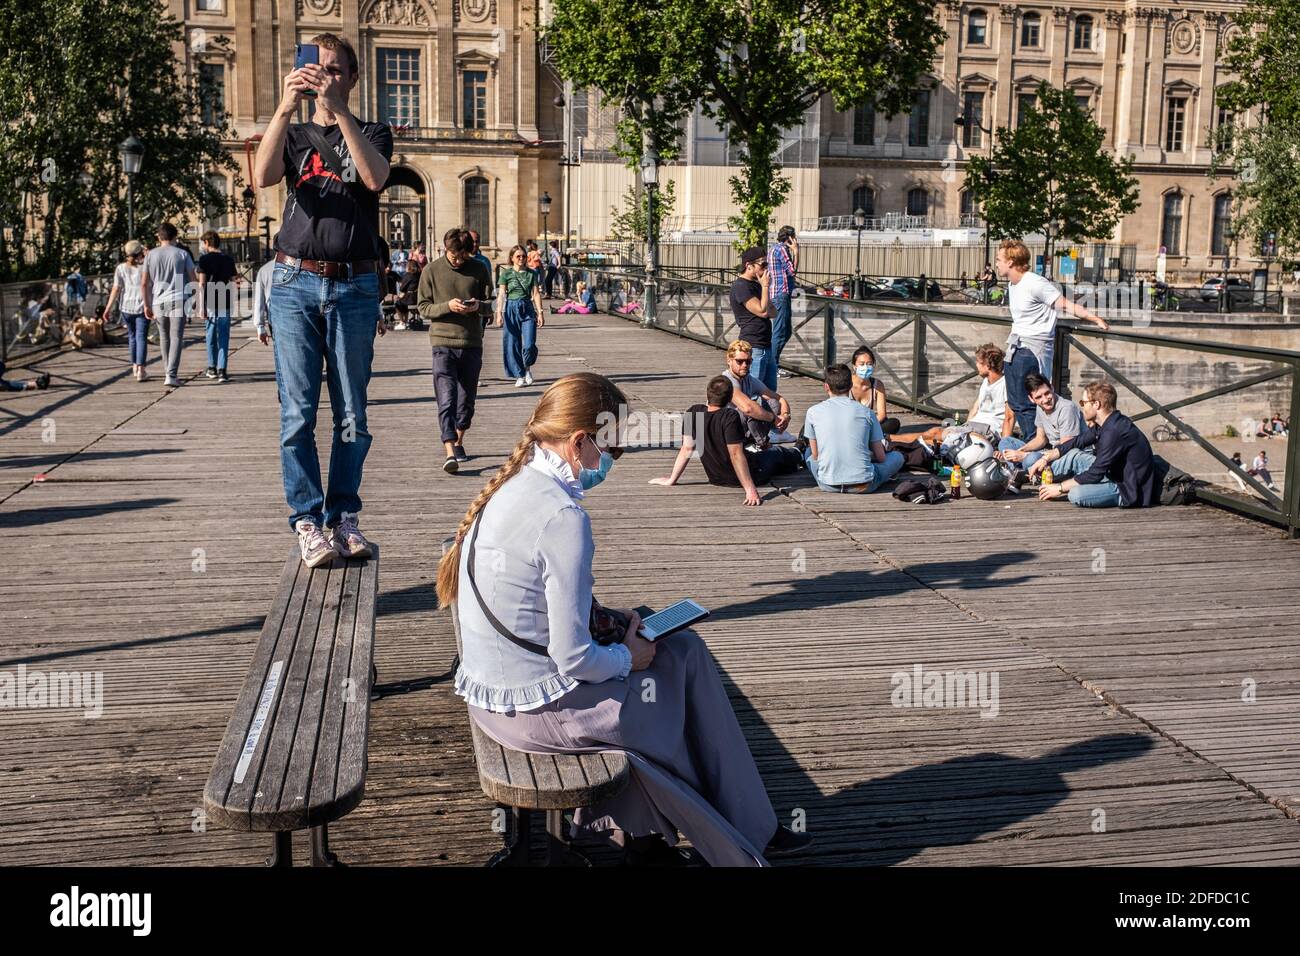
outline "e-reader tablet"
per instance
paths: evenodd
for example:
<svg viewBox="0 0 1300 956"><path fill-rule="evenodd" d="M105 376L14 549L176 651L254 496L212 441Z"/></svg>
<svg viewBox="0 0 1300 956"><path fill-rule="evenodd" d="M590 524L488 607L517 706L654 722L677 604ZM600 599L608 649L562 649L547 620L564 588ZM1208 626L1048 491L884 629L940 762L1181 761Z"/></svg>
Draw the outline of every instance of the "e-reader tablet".
<svg viewBox="0 0 1300 956"><path fill-rule="evenodd" d="M647 640L654 641L690 626L709 616L709 612L693 600L686 599L675 603L661 611L643 616L638 634ZM638 614L643 611L638 607Z"/></svg>

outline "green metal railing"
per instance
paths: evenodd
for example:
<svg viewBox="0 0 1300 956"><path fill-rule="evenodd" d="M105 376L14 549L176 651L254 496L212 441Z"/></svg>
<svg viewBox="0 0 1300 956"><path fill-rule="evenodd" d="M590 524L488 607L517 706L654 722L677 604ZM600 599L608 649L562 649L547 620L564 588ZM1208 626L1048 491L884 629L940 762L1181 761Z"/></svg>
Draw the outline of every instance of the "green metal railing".
<svg viewBox="0 0 1300 956"><path fill-rule="evenodd" d="M1294 537L1300 537L1300 441L1288 440L1282 491L1277 493L1234 461L1177 412L1191 405L1289 377L1291 423L1300 423L1300 351L1178 338L1146 331L1117 328L1104 332L1090 324L1061 319L1056 326L1052 379L1059 393L1069 397L1072 353L1077 353L1147 407L1127 414L1136 422L1159 417L1220 464L1253 494L1238 494L1210 487L1198 487L1198 497L1230 510L1280 524ZM878 373L887 384L890 403L936 417L949 417L963 410L943 403L943 396L977 377L972 347L955 341L952 333L963 326L1011 326L1010 317L894 302L868 302L805 294L792 316L792 335L782 354L782 368L815 378L859 344L872 348ZM1100 352L1103 339L1145 348L1178 350L1201 358L1217 355L1243 364L1271 366L1230 383L1171 401L1161 401ZM663 278L660 282L655 328L722 349L739 334L729 303L729 286L723 283ZM641 301L643 274L614 268L587 267L576 270L595 292L603 311L640 321L640 313L624 314L618 308L628 301ZM937 382L935 354L946 350L959 372ZM883 334L867 327L887 323ZM884 357L886 346L893 354L892 360Z"/></svg>

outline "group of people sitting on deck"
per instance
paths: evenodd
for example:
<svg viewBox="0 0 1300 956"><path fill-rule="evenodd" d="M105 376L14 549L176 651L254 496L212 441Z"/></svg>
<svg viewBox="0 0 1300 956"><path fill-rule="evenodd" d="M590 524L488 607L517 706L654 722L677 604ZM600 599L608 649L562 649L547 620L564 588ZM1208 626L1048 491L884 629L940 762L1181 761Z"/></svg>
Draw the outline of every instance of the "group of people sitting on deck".
<svg viewBox="0 0 1300 956"><path fill-rule="evenodd" d="M746 506L762 503L756 486L805 467L823 492L868 494L888 484L905 467L904 449L950 458L952 449L970 435L978 435L1011 470L1010 487L1019 492L1029 482L1040 483L1039 499L1065 498L1084 507L1144 507L1159 503L1156 461L1147 437L1117 407L1116 389L1105 381L1086 383L1076 404L1059 396L1049 379L1057 311L1064 311L1107 329L1105 321L1064 297L1052 282L1029 271L1029 250L1020 241L1004 241L997 255L998 272L1008 280L1013 325L1007 351L990 342L979 347L974 358L981 385L964 423L950 421L921 432L901 435L898 419L887 416L887 395L876 374L876 356L868 345L855 350L851 365L835 364L823 370L825 400L809 408L797 439L789 430L793 415L788 400L775 389L776 369L767 351L773 314L766 276L767 263L763 249L747 249L731 292L731 305L743 337L728 344L726 371L708 382L704 403L689 407L683 417L683 442L670 474L650 480L653 485L675 486L697 453L710 484L744 488ZM1040 482L1049 467L1053 481Z"/></svg>

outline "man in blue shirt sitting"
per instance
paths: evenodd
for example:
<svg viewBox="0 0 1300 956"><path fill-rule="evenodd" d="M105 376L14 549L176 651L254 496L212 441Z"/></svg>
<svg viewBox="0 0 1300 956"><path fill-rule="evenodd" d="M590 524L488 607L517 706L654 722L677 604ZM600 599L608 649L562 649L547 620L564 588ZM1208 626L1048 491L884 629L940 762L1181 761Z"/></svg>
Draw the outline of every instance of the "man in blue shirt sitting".
<svg viewBox="0 0 1300 956"><path fill-rule="evenodd" d="M824 401L809 408L805 418L803 451L807 467L823 491L839 493L864 493L874 491L894 477L903 466L904 460L900 451L885 451L883 432L874 412L851 396L852 374L845 363L827 367L824 377L824 386L829 397Z"/></svg>
<svg viewBox="0 0 1300 956"><path fill-rule="evenodd" d="M1049 450L1029 470L1034 475L1050 463L1054 477L1067 479L1042 486L1039 496L1042 501L1067 496L1072 504L1084 507L1149 507L1159 503L1159 486L1152 449L1147 438L1128 417L1117 411L1117 392L1110 383L1086 383L1080 402L1086 426L1080 435Z"/></svg>

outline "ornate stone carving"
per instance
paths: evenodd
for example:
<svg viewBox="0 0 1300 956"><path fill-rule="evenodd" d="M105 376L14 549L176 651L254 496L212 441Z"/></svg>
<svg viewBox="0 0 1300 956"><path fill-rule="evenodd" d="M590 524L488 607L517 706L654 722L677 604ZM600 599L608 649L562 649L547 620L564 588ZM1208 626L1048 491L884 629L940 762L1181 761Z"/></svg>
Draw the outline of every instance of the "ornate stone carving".
<svg viewBox="0 0 1300 956"><path fill-rule="evenodd" d="M1014 23L1017 17L1017 10L1016 6L1008 4L999 5L998 11L999 19L1003 22L1010 23Z"/></svg>
<svg viewBox="0 0 1300 956"><path fill-rule="evenodd" d="M1054 7L1052 12L1053 22L1057 25L1064 25L1069 22L1070 12L1068 8L1062 7Z"/></svg>
<svg viewBox="0 0 1300 956"><path fill-rule="evenodd" d="M425 8L419 0L377 0L370 6L364 21L369 24L399 26L430 26L430 20Z"/></svg>
<svg viewBox="0 0 1300 956"><path fill-rule="evenodd" d="M299 17L312 17L322 19L334 18L340 15L340 0L297 0L297 12Z"/></svg>
<svg viewBox="0 0 1300 956"><path fill-rule="evenodd" d="M497 0L453 0L453 21L459 24L462 20L472 23L497 22Z"/></svg>
<svg viewBox="0 0 1300 956"><path fill-rule="evenodd" d="M1105 14L1105 19L1108 24L1122 28L1125 24L1127 19L1127 12L1120 10L1108 10Z"/></svg>
<svg viewBox="0 0 1300 956"><path fill-rule="evenodd" d="M1165 54L1183 57L1199 56L1201 43L1201 32L1190 18L1183 18L1174 23L1166 33L1166 45Z"/></svg>

